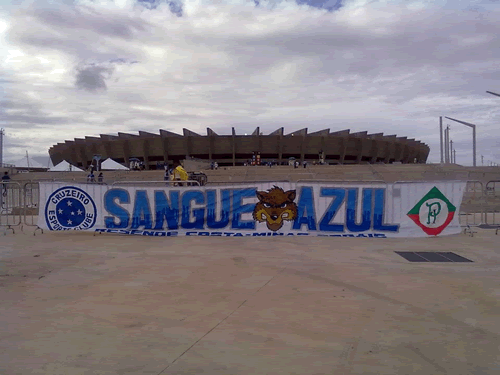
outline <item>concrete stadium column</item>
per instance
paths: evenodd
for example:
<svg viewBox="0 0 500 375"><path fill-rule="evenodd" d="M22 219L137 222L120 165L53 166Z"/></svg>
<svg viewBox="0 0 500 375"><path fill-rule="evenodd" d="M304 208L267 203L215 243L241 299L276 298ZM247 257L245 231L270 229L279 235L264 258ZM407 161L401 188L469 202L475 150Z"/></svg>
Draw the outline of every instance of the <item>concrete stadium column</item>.
<svg viewBox="0 0 500 375"><path fill-rule="evenodd" d="M325 137L327 136L323 135L321 137L321 146L320 151L322 151L325 155L326 157L326 141Z"/></svg>
<svg viewBox="0 0 500 375"><path fill-rule="evenodd" d="M104 152L102 156L103 156L103 160L109 158L116 157L114 158L118 157L113 151L113 141L115 141L120 138L116 136L112 136L104 134L100 134L100 141L103 146Z"/></svg>
<svg viewBox="0 0 500 375"><path fill-rule="evenodd" d="M387 164L390 162L390 158L391 152L392 143L388 141L384 141L384 146L383 146L385 151L384 154L384 163Z"/></svg>
<svg viewBox="0 0 500 375"><path fill-rule="evenodd" d="M105 155L103 155L103 158L111 158L112 154L112 150L111 143L110 141L104 141L103 144L105 151Z"/></svg>
<svg viewBox="0 0 500 375"><path fill-rule="evenodd" d="M209 142L209 160L213 160L212 159L213 150L215 149L215 139L217 136L217 134L211 129L207 127L207 135Z"/></svg>
<svg viewBox="0 0 500 375"><path fill-rule="evenodd" d="M79 149L76 146L74 141L67 141L63 144L57 144L64 147L62 154L62 159L71 162L71 161L75 164L77 164L80 160L81 162L81 157L79 153Z"/></svg>
<svg viewBox="0 0 500 375"><path fill-rule="evenodd" d="M279 164L281 165L283 162L283 151L282 153L283 147L283 133L281 133L280 135L279 133L278 144L278 154Z"/></svg>
<svg viewBox="0 0 500 375"><path fill-rule="evenodd" d="M360 164L362 160L362 156L364 151L363 147L364 141L363 143L363 138L357 138L358 148L358 153L356 161L357 164Z"/></svg>
<svg viewBox="0 0 500 375"><path fill-rule="evenodd" d="M253 132L251 135L256 138L253 139L256 140L256 144L254 148L258 151L262 152L262 140L260 131L260 127L257 127Z"/></svg>
<svg viewBox="0 0 500 375"><path fill-rule="evenodd" d="M149 146L150 148L149 140L147 139L145 139L141 142L143 143L142 146L143 152L144 164L147 170L151 169L150 168L149 163Z"/></svg>
<svg viewBox="0 0 500 375"><path fill-rule="evenodd" d="M130 151L130 145L128 140L125 139L121 142L123 142L123 152L126 165L126 167L129 167L130 165L131 152Z"/></svg>
<svg viewBox="0 0 500 375"><path fill-rule="evenodd" d="M387 135L383 137L386 142L386 150L384 163L388 164L393 157L395 158L395 154L396 148L395 150L396 144L396 135Z"/></svg>
<svg viewBox="0 0 500 375"><path fill-rule="evenodd" d="M186 136L187 142L187 155L185 156L191 156L193 149L194 151L193 142L193 137L200 137L201 135L189 130L185 128L183 128L183 134L185 138Z"/></svg>
<svg viewBox="0 0 500 375"><path fill-rule="evenodd" d="M404 144L403 149L402 159L402 163L408 164L409 162L410 152L410 148L408 144Z"/></svg>
<svg viewBox="0 0 500 375"><path fill-rule="evenodd" d="M307 133L307 129L306 127L302 133L302 140L300 148L301 154L301 162L304 162L305 160L305 151L306 145L307 139L306 141Z"/></svg>
<svg viewBox="0 0 500 375"><path fill-rule="evenodd" d="M82 164L84 168L87 168L88 164L88 160L86 152L86 148L85 141L82 139L75 139L76 146L78 147L78 152L79 160Z"/></svg>
<svg viewBox="0 0 500 375"><path fill-rule="evenodd" d="M162 136L163 155L164 163L164 164L168 165L169 158L169 154L168 149L169 140L167 136Z"/></svg>
<svg viewBox="0 0 500 375"><path fill-rule="evenodd" d="M282 127L278 129L269 134L270 135L277 135L278 137L278 155L279 163L281 164L283 161L282 153L283 147L283 140L284 128Z"/></svg>
<svg viewBox="0 0 500 375"><path fill-rule="evenodd" d="M236 128L232 127L232 158L233 166L235 166L235 162L236 158L235 159L236 150L235 133L235 129Z"/></svg>
<svg viewBox="0 0 500 375"><path fill-rule="evenodd" d="M342 141L341 152L339 156L339 162L340 164L344 164L346 155L348 142L349 138L347 136L343 136L345 137L342 137Z"/></svg>
<svg viewBox="0 0 500 375"><path fill-rule="evenodd" d="M169 157L169 148L172 138L177 137L181 138L183 136L171 132L160 129L160 135L162 139L163 156L164 162L167 166L168 165Z"/></svg>
<svg viewBox="0 0 500 375"><path fill-rule="evenodd" d="M397 157L396 156L396 161L400 161L403 162L404 156L405 148L407 137L397 137L398 142L399 146L399 153L396 153Z"/></svg>
<svg viewBox="0 0 500 375"><path fill-rule="evenodd" d="M411 147L409 153L408 162L413 164L414 163L416 158L418 161L418 151L417 146L418 148L418 144L416 141L415 144L411 145Z"/></svg>
<svg viewBox="0 0 500 375"><path fill-rule="evenodd" d="M379 144L378 140L374 139L372 139L372 143L370 155L371 155L370 163L373 164L375 164L377 160L378 152L379 148Z"/></svg>

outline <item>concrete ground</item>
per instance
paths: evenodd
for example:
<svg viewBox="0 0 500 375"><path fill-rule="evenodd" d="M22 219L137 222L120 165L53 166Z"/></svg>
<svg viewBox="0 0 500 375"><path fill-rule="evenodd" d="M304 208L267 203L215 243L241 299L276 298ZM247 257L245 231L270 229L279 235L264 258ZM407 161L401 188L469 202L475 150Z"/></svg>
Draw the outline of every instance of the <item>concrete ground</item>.
<svg viewBox="0 0 500 375"><path fill-rule="evenodd" d="M432 374L500 374L500 238L491 231L480 231L472 237L461 235L449 237L414 239L286 238L159 238L75 233L17 234L3 236L0 248L0 375L28 374L66 375L183 374L227 375L288 374L308 375L331 374L347 375L352 374ZM400 251L451 251L471 259L475 263L410 263L393 252Z"/></svg>

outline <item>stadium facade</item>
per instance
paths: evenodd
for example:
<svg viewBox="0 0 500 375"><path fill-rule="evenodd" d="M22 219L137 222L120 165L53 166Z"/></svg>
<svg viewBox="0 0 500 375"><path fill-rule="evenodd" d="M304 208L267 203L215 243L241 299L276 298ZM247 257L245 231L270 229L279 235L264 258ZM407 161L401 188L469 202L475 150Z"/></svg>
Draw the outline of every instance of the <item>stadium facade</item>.
<svg viewBox="0 0 500 375"><path fill-rule="evenodd" d="M229 166L242 165L258 153L262 162L275 161L281 164L286 163L291 158L311 163L320 161L322 157L326 164L343 164L390 163L399 162L405 164L426 162L430 149L427 145L417 140L380 133L372 134L365 132L352 133L348 130L330 132L330 128L308 134L307 128L285 134L282 127L267 135L262 134L258 128L250 135L236 134L234 127L231 135L219 135L207 127L207 135L201 135L183 128L183 135L164 130L157 134L141 131L136 134L120 133L116 135L107 135L103 134L98 137L79 138L52 146L48 152L54 165L64 160L83 169L90 165L95 155L101 155L102 160L109 158L129 167L131 158L136 158L143 162L147 169L156 169L158 164L168 164L188 158L204 159L216 162L221 166Z"/></svg>

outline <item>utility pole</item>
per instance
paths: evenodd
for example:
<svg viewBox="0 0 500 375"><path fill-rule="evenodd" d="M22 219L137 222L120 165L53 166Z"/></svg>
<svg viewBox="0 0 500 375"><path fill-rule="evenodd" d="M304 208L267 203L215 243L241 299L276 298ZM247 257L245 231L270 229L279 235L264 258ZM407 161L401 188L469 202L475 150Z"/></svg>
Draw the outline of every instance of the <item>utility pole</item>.
<svg viewBox="0 0 500 375"><path fill-rule="evenodd" d="M481 161L483 167L484 165L484 157L485 156L481 155Z"/></svg>
<svg viewBox="0 0 500 375"><path fill-rule="evenodd" d="M456 150L455 149L453 150L454 156L454 164L456 164Z"/></svg>
<svg viewBox="0 0 500 375"><path fill-rule="evenodd" d="M453 142L454 141L450 140L450 158L452 164L453 162Z"/></svg>

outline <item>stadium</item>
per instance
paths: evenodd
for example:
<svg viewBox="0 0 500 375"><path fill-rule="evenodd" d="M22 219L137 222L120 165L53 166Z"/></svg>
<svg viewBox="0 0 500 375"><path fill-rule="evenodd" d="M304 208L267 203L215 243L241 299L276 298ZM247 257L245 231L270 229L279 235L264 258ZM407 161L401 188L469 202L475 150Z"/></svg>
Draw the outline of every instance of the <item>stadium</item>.
<svg viewBox="0 0 500 375"><path fill-rule="evenodd" d="M291 159L313 163L338 164L369 164L382 163L386 164L397 163L406 164L425 163L430 151L429 146L417 140L380 133L370 134L363 132L351 133L349 129L331 132L327 129L310 133L305 128L285 135L283 127L264 136L258 126L252 134L236 134L234 127L231 135L219 135L207 127L207 135L201 135L187 129L183 129L183 135L164 130L157 134L141 131L138 135L126 133L79 138L54 145L48 150L52 163L56 165L64 160L78 167L85 168L92 163L94 155L101 155L102 160L109 158L129 167L131 159L140 160L147 169L156 169L161 163L170 164L189 158L215 161L221 166L242 166L253 158L258 162L274 162L285 165Z"/></svg>

